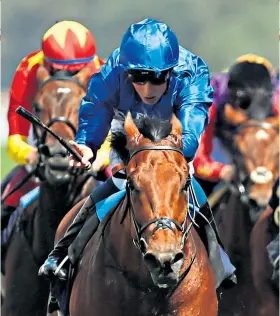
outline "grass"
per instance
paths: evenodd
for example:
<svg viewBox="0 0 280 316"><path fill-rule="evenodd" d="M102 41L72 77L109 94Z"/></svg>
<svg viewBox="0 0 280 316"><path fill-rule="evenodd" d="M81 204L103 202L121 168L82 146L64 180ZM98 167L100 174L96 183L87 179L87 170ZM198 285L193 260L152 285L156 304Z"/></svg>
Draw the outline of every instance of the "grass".
<svg viewBox="0 0 280 316"><path fill-rule="evenodd" d="M3 179L8 173L16 164L15 162L14 162L8 157L6 148L1 148L1 159L0 157L1 163L1 179Z"/></svg>

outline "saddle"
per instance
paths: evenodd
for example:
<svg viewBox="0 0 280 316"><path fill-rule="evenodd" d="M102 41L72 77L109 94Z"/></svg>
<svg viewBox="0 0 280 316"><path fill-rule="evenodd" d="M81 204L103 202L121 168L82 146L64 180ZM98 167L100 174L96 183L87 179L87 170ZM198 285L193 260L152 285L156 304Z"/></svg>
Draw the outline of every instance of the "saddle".
<svg viewBox="0 0 280 316"><path fill-rule="evenodd" d="M39 184L35 182L32 178L28 178L30 173L29 174L25 167L21 166L17 169L16 175L15 173L14 177L11 180L6 186L3 193L2 198L3 199L5 199L5 203L7 205L15 208L20 204L20 200L22 196L26 194L35 188L38 187ZM24 178L26 179L18 189L13 193L9 196L8 195L13 191L13 190ZM8 196L7 198L4 197Z"/></svg>
<svg viewBox="0 0 280 316"><path fill-rule="evenodd" d="M12 208L12 211L9 218L7 225L1 232L1 251L2 273L4 273L4 266L6 250L8 249L10 241L12 234L15 229L24 231L24 224L23 224L25 216L24 210L38 197L40 192L40 188L36 186L36 188L32 190L20 198L19 205L16 209ZM29 215L29 219L33 222L35 214L35 207Z"/></svg>

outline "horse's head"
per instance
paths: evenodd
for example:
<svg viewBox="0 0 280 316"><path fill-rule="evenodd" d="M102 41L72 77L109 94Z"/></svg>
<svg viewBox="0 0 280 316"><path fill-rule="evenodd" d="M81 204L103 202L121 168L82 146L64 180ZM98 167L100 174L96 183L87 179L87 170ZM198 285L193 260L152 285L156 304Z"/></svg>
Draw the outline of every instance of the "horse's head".
<svg viewBox="0 0 280 316"><path fill-rule="evenodd" d="M124 126L127 137L127 148L129 152L129 161L127 166L128 190L130 196L132 220L134 224L133 239L143 256L155 284L160 287L167 287L178 283L180 269L184 260L184 248L187 229L186 224L188 200L189 167L182 153L182 130L181 125L177 118L173 116L171 122L147 117L141 119L135 124L130 114L127 115Z"/></svg>
<svg viewBox="0 0 280 316"><path fill-rule="evenodd" d="M259 214L267 205L272 192L272 186L278 175L279 167L279 117L271 117L262 122L254 121L248 121L240 125L237 133L234 138L235 145L233 151L233 155L237 169L237 180L239 184L239 189L244 202L250 206L251 214L251 220L254 222L257 218Z"/></svg>
<svg viewBox="0 0 280 316"><path fill-rule="evenodd" d="M73 76L67 72L61 71L52 76L49 73L42 65L37 72L37 81L39 88L33 104L33 109L36 115L49 127L58 135L64 139L69 140L74 138L78 124L78 113L81 99L85 94L85 87L90 74L89 70L85 68ZM68 165L68 156L65 148L55 139L50 135L34 127L34 135L37 140L37 144L39 149L41 163L44 167L44 177L52 184L60 185L69 181L70 175Z"/></svg>

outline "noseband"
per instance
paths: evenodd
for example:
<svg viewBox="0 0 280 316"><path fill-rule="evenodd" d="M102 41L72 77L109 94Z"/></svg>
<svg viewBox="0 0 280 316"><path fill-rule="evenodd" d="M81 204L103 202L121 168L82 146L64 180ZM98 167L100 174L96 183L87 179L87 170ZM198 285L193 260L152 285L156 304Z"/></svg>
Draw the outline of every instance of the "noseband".
<svg viewBox="0 0 280 316"><path fill-rule="evenodd" d="M39 157L38 162L34 169L28 172L28 174L5 196L1 198L1 204L10 196L15 192L34 175L40 178L43 176L39 173L40 167L44 166L41 155L39 150ZM79 87L84 88L80 82L75 78L71 76L68 72L64 71L58 71L58 72L40 85L38 92L48 83L52 81L60 80L64 80L71 81L78 85ZM47 126L50 127L57 122L62 122L66 124L73 132L75 136L76 132L76 129L69 119L65 117L54 117L48 122ZM36 146L44 145L46 140L46 131L44 130L40 138L35 125L33 125L33 130L36 141ZM35 112L39 112L40 110L38 104L34 102L32 107ZM77 169L75 172L78 174Z"/></svg>
<svg viewBox="0 0 280 316"><path fill-rule="evenodd" d="M41 84L38 90L38 92L47 84L50 82L55 81L69 81L73 82L84 90L85 89L83 85L74 77L72 77L70 73L66 71L58 71L51 77L45 81ZM54 123L61 122L66 124L72 131L75 136L76 132L76 129L72 123L68 118L64 117L53 117L46 125L50 128ZM38 143L38 145L43 144L45 144L47 132L44 130L40 138L38 135L38 133L35 126L33 126L34 133ZM33 103L33 108L36 112L40 112L39 107L37 103Z"/></svg>
<svg viewBox="0 0 280 316"><path fill-rule="evenodd" d="M250 206L250 199L247 192L246 187L246 183L250 180L257 183L258 182L252 180L256 179L258 177L263 177L266 175L270 177L272 176L270 171L265 168L266 167L259 166L249 175L242 177L241 172L242 174L242 166L243 164L240 157L242 155L235 144L232 151L233 162L237 170L236 174L236 178L233 183L234 187L232 189L236 192L236 187L240 195L241 201L246 205ZM278 135L279 130L276 126L270 123L266 122L248 122L250 123L245 123L239 126L236 130L236 135L242 131L247 128L259 128L263 130L268 130L273 129Z"/></svg>
<svg viewBox="0 0 280 316"><path fill-rule="evenodd" d="M44 164L40 148L43 148L46 144L47 131L43 130L42 134L40 136L37 130L37 126L33 125L33 130L36 141L36 145L39 149L39 156L38 163L36 167L37 171L36 172L37 176L42 179L44 178L41 168L44 167ZM71 76L71 73L64 71L58 71L51 77L42 83L39 88L38 92L47 84L53 81L69 81L73 82L84 90L83 86L76 78ZM62 116L58 117L54 117L50 119L50 121L45 126L50 127L56 123L62 123L67 125L72 131L74 136L76 135L76 129L72 122L66 117ZM82 169L78 170L78 168L73 168L68 171L72 174L75 175L81 174ZM40 113L40 106L35 101L33 104L33 108L35 112Z"/></svg>
<svg viewBox="0 0 280 316"><path fill-rule="evenodd" d="M149 221L141 226L137 223L136 216L132 206L131 204L129 208L132 216L132 220L135 228L136 234L136 239L132 239L134 244L140 251L144 255L143 243L148 244L143 237L141 237L144 232L150 225L155 224L155 226L148 236L148 240L160 229L169 229L173 232L174 225L182 234L181 249L182 251L186 243L187 238L192 226L192 220L186 228L187 219L188 215L188 211L186 211L186 215L182 225L175 220L167 217L155 218ZM141 152L144 151L166 150L178 152L180 154L184 157L183 152L179 149L175 147L171 146L143 146L131 152L129 161L136 155ZM172 289L168 296L170 297L180 283L188 273L196 257L196 248L193 240L195 250L189 265L188 266L180 277L178 283L175 288ZM130 201L130 193L133 190L128 179L127 186L128 201ZM191 180L189 177L186 189L189 185Z"/></svg>

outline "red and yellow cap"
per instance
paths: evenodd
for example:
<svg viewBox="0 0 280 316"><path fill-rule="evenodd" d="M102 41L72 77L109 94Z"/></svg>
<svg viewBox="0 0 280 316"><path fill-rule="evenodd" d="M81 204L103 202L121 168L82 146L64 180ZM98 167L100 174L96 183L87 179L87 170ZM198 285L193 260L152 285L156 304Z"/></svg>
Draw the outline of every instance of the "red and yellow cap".
<svg viewBox="0 0 280 316"><path fill-rule="evenodd" d="M246 54L238 57L236 61L238 63L245 62L261 64L265 66L269 71L272 71L273 69L272 65L269 60L261 56L259 56L255 54Z"/></svg>
<svg viewBox="0 0 280 316"><path fill-rule="evenodd" d="M94 59L96 54L96 42L93 35L86 27L79 23L74 21L61 21L52 26L44 35L42 41L42 48L44 55L44 61L46 64L58 69L73 71L79 70Z"/></svg>

